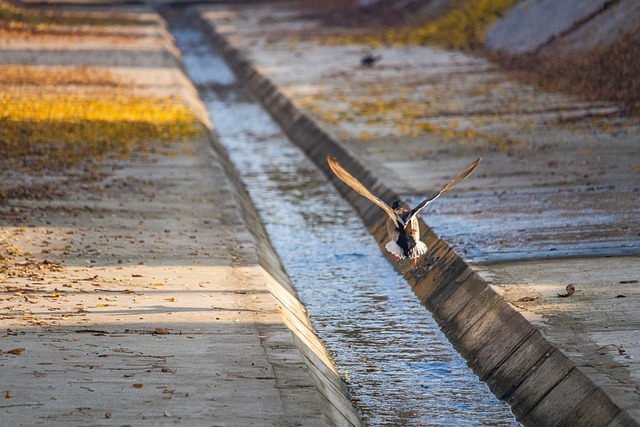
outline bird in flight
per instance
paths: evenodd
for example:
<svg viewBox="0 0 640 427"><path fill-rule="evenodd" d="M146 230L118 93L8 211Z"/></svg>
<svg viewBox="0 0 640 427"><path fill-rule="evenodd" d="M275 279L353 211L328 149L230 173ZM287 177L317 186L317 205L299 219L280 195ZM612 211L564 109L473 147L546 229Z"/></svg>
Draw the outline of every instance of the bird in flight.
<svg viewBox="0 0 640 427"><path fill-rule="evenodd" d="M341 166L334 157L328 156L327 161L334 174L354 190L384 210L389 216L386 222L389 241L384 247L396 257L396 262L406 258L412 259L415 266L418 258L427 253L427 245L420 240L419 222L416 215L426 206L464 180L476 169L482 158L478 158L450 182L440 190L427 198L414 208L410 210L403 206L399 200L394 201L391 207L374 195L361 183Z"/></svg>

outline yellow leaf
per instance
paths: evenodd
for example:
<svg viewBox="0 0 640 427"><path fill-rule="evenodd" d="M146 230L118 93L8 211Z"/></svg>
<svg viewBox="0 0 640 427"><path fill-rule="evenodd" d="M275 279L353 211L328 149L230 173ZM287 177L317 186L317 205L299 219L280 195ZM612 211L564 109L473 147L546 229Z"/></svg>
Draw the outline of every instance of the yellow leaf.
<svg viewBox="0 0 640 427"><path fill-rule="evenodd" d="M133 384L133 388L137 388L138 389L143 387L143 384L138 383L134 383L136 384Z"/></svg>

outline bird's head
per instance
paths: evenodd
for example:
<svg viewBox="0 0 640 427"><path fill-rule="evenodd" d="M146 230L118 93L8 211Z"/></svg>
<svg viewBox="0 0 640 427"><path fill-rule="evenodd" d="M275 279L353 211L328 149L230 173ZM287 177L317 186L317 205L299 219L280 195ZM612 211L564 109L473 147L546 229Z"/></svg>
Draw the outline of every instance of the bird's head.
<svg viewBox="0 0 640 427"><path fill-rule="evenodd" d="M401 201L399 200L394 200L391 207L392 207L393 210L403 209L403 205Z"/></svg>

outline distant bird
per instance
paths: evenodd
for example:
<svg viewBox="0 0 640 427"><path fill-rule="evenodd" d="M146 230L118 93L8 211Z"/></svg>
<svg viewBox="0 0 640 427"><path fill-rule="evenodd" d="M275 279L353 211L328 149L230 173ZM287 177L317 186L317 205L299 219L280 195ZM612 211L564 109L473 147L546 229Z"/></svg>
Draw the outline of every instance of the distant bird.
<svg viewBox="0 0 640 427"><path fill-rule="evenodd" d="M381 55L374 55L370 53L366 53L361 59L360 62L361 66L366 67L370 67L382 59Z"/></svg>
<svg viewBox="0 0 640 427"><path fill-rule="evenodd" d="M418 258L427 252L427 245L420 241L419 224L416 216L422 209L465 179L476 169L482 158L477 159L454 179L439 191L430 196L410 211L398 200L394 201L390 207L383 201L374 195L363 185L340 165L335 158L328 156L327 161L334 174L354 190L384 210L389 216L386 222L389 241L384 247L396 257L396 263L401 259L410 258L416 266Z"/></svg>

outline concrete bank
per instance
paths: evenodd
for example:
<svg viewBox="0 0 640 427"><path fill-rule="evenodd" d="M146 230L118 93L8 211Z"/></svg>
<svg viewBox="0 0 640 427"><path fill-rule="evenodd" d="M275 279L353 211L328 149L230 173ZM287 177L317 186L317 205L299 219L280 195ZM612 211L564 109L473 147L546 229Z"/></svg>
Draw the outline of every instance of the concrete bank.
<svg viewBox="0 0 640 427"><path fill-rule="evenodd" d="M599 0L554 2L545 0L536 2L526 1L518 3L490 28L487 34L486 43L489 48L516 54L524 53L565 52L571 50L584 50L595 47L606 47L627 36L637 39L638 24L640 16L640 5L632 0Z"/></svg>
<svg viewBox="0 0 640 427"><path fill-rule="evenodd" d="M15 191L0 206L1 326L5 331L0 340L0 383L4 397L0 407L0 425L362 425L346 394L346 388L313 330L270 244L252 204L227 157L217 143L206 114L193 87L180 70L179 56L161 17L144 7L142 11L154 24L102 27L94 32L89 25L62 45L59 28L50 38L42 33L3 40L0 56L1 64L53 66L57 72L71 72L69 62L110 78L105 88L80 84L39 86L37 90L80 93L162 94L190 104L208 128L204 136L180 143L149 143L147 151L119 159L108 158L98 163L98 172L66 171L67 178L23 175L4 170L7 185L53 179L63 183L64 192L53 191L46 197L24 198Z"/></svg>
<svg viewBox="0 0 640 427"><path fill-rule="evenodd" d="M563 352L550 343L525 317L496 293L479 274L467 265L445 242L440 239L422 222L424 240L430 248L429 256L416 268L403 272L418 298L433 314L449 338L479 376L488 383L495 394L510 403L518 418L526 424L539 425L637 425L637 421ZM222 35L216 32L216 12L206 16L207 10L203 9L202 25L209 28L214 42L229 62L241 82L260 99L290 138L306 152L336 185L346 199L350 201L381 246L385 243L384 213L333 178L326 165L326 155L335 156L349 170L376 194L389 203L399 196L363 167L350 152L314 120L298 108L262 73L244 55L230 40L235 34Z"/></svg>

